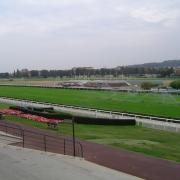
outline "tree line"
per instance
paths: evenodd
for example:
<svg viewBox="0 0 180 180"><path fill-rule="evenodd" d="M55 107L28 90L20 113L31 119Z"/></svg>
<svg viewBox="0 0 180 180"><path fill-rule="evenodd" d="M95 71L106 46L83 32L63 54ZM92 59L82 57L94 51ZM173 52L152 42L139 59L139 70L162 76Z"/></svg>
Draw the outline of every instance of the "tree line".
<svg viewBox="0 0 180 180"><path fill-rule="evenodd" d="M0 73L0 78L40 78L57 77L64 78L62 77L67 77L71 78L76 77L93 77L97 76L103 77L107 76L118 77L123 75L124 76L135 76L140 77L146 75L154 75L158 77L168 77L172 76L176 73L175 72L174 68L155 68L135 67L131 67L125 66L127 67L109 68L102 68L98 69L82 67L78 68L74 68L67 70L27 70L29 69L18 70L18 69L11 73L5 72L7 73Z"/></svg>

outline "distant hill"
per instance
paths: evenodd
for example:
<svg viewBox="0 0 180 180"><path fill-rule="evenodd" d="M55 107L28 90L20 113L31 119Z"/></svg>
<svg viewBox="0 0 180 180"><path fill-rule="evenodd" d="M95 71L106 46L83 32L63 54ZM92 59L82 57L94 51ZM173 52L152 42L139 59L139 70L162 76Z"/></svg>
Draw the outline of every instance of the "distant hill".
<svg viewBox="0 0 180 180"><path fill-rule="evenodd" d="M131 65L127 67L139 67L154 68L159 68L174 67L180 67L180 60L169 60L165 61L156 63L155 62L153 63L147 63L143 64Z"/></svg>

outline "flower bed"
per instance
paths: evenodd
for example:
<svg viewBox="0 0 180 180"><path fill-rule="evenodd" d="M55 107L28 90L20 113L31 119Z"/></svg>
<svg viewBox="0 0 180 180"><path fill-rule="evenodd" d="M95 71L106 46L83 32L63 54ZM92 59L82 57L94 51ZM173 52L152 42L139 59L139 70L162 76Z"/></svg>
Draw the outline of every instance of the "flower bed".
<svg viewBox="0 0 180 180"><path fill-rule="evenodd" d="M30 114L26 114L18 110L6 109L0 109L0 113L7 115L13 115L18 117L32 120L44 123L58 124L63 122L63 120L51 119L50 119L43 117L35 115Z"/></svg>

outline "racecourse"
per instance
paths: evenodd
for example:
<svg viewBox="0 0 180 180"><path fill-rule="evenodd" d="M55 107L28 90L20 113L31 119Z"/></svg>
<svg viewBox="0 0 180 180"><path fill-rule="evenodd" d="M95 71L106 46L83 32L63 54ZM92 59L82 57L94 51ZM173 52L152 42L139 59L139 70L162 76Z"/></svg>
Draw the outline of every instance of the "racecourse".
<svg viewBox="0 0 180 180"><path fill-rule="evenodd" d="M179 147L179 142L180 134L176 133L161 131L157 130L149 129L139 126L114 126L84 125L78 124L75 126L76 132L76 137L85 140L92 141L96 143L104 144L118 148L129 149L127 150L143 153L152 156L160 157L160 158L172 160L180 162L179 151L180 145ZM25 119L12 116L6 116L6 119L13 122L27 125L42 129L47 129L47 125L45 124L32 121ZM72 135L72 127L70 123L65 123L60 125L60 127L57 131L58 134L67 135ZM0 104L0 108L8 108L9 106L8 104L16 104L18 102L11 100L13 101L7 101L7 104ZM19 104L23 105L26 103L21 103ZM28 105L33 105L33 102ZM166 124L170 126L170 123ZM37 103L34 104L37 106ZM162 122L156 122L161 123Z"/></svg>
<svg viewBox="0 0 180 180"><path fill-rule="evenodd" d="M59 89L51 88L22 87L18 87L0 86L0 96L19 98L38 101L54 103L60 104L71 105L101 109L116 111L124 112L137 113L143 113L141 114L160 116L172 118L180 118L180 96L178 95L163 94L143 93L138 93L116 92L105 91L85 90Z"/></svg>
<svg viewBox="0 0 180 180"><path fill-rule="evenodd" d="M141 153L152 156L154 156L175 161L180 162L180 134L178 133L169 132L146 128L139 126L132 126L100 125L75 124L75 133L76 137L82 140L86 140L94 142L100 144L111 146L114 148L120 148ZM43 123L14 116L5 116L6 122L18 123L20 125L24 125L30 127L36 127L38 131L44 130L48 130L49 132L54 131L58 134L63 135L72 136L72 125L68 123L64 123L60 125L58 129L49 129L45 123ZM0 104L0 108L8 108L8 105Z"/></svg>

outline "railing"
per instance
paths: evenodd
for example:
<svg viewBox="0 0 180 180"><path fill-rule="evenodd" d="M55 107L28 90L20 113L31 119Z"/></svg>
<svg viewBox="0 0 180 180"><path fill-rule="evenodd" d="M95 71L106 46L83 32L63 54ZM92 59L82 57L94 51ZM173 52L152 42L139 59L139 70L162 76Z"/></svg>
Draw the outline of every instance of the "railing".
<svg viewBox="0 0 180 180"><path fill-rule="evenodd" d="M83 148L82 144L78 141L76 139L75 144L74 146L73 144L73 140L69 139L71 138L65 138L57 135L50 135L43 133L39 133L32 131L23 129L23 128L18 127L5 124L0 124L0 131L2 131L8 134L15 136L16 137L14 138L19 137L19 141L11 144L21 146L24 148L28 148L40 150L50 152L62 154L66 155L82 157L83 159ZM74 153L75 150L75 155Z"/></svg>
<svg viewBox="0 0 180 180"><path fill-rule="evenodd" d="M48 88L65 89L82 90L88 90L88 91L90 90L95 91L93 90L100 91L105 91L118 92L122 92L139 93L148 93L165 94L169 94L180 95L180 91L179 90L175 91L165 91L161 90L157 91L149 90L141 90L125 89L112 89L100 88L96 88L90 87L92 88L86 87L67 87L55 86L51 86L45 85L47 86L39 85L26 85L10 84L0 84L0 86L18 87L27 87L44 88Z"/></svg>

